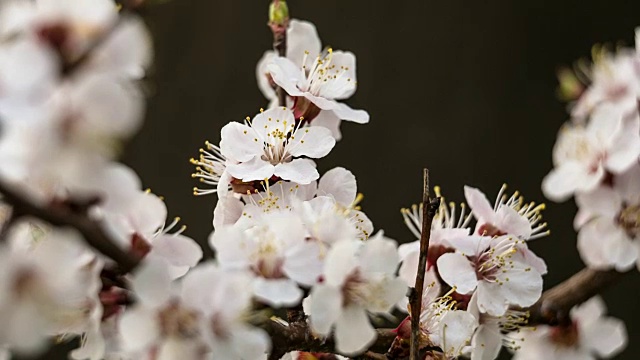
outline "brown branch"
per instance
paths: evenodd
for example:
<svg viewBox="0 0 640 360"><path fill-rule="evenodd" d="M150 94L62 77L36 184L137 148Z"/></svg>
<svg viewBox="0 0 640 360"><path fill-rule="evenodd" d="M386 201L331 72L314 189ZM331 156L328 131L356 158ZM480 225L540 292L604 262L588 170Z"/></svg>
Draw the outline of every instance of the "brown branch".
<svg viewBox="0 0 640 360"><path fill-rule="evenodd" d="M268 360L278 360L285 354L292 351L340 354L335 350L335 342L331 337L326 339L319 338L313 335L306 322L297 323L292 326L288 326L272 320L270 320L261 326L267 331L271 338L272 342L272 351ZM377 329L377 338L367 351L372 353L386 353L391 344L396 337L396 333L391 329Z"/></svg>
<svg viewBox="0 0 640 360"><path fill-rule="evenodd" d="M135 258L117 246L107 234L99 223L89 218L85 215L76 213L62 207L46 207L38 205L11 188L5 183L0 181L0 192L3 196L3 201L12 206L13 215L16 219L25 216L31 216L40 219L53 225L62 227L66 226L78 230L83 236L87 244L106 256L115 261L119 266L119 270L123 273L129 272L137 266L139 259Z"/></svg>
<svg viewBox="0 0 640 360"><path fill-rule="evenodd" d="M434 215L439 203L439 197L432 201L429 194L429 171L425 168L423 171L422 228L421 230L420 247L418 269L414 288L410 292L409 297L411 316L410 359L417 360L419 355L420 326L420 322L415 320L420 318L422 303L422 296L424 288L424 282L431 229Z"/></svg>
<svg viewBox="0 0 640 360"><path fill-rule="evenodd" d="M602 292L612 284L620 280L626 273L620 273L612 270L608 271L601 271L585 268L568 279L563 282L544 292L541 298L535 305L530 308L529 324L545 324L552 325L565 324L570 321L569 315L571 308L586 301L592 297Z"/></svg>

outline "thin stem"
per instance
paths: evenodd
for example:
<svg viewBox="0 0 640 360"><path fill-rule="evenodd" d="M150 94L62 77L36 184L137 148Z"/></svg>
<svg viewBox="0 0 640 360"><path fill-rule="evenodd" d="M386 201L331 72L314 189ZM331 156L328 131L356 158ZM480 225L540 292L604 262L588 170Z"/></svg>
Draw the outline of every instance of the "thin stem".
<svg viewBox="0 0 640 360"><path fill-rule="evenodd" d="M429 243L431 232L431 228L436 209L438 208L440 199L438 198L431 200L429 193L429 171L425 168L423 171L423 193L422 206L423 204L422 214L423 218L422 223L418 269L416 276L415 286L410 293L409 298L411 314L410 360L418 360L420 347L420 323L419 321L421 312L422 298L428 253Z"/></svg>

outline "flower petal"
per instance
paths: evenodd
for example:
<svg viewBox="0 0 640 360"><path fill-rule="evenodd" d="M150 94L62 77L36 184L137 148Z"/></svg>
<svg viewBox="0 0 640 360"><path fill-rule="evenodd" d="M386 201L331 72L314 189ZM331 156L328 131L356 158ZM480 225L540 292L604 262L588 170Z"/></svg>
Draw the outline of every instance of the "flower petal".
<svg viewBox="0 0 640 360"><path fill-rule="evenodd" d="M176 235L164 234L153 239L151 253L160 256L170 264L176 266L181 266L194 267L202 258L203 252L200 246L192 239L180 234Z"/></svg>
<svg viewBox="0 0 640 360"><path fill-rule="evenodd" d="M293 280L287 279L267 279L259 277L254 280L253 287L253 292L257 299L275 307L288 306L292 306L299 303L303 295L302 291Z"/></svg>
<svg viewBox="0 0 640 360"><path fill-rule="evenodd" d="M258 139L255 131L250 126L236 122L230 122L221 129L221 137L220 146L221 152L226 158L241 162L249 161L257 155L262 155L264 143L262 139Z"/></svg>
<svg viewBox="0 0 640 360"><path fill-rule="evenodd" d="M273 176L276 168L268 162L261 159L260 156L255 156L253 159L239 164L230 164L227 166L227 170L232 176L245 182L268 179Z"/></svg>
<svg viewBox="0 0 640 360"><path fill-rule="evenodd" d="M328 196L332 196L336 202L344 206L351 206L357 195L357 184L356 179L352 172L342 167L336 167L326 172L320 179L317 192L319 196L325 195Z"/></svg>
<svg viewBox="0 0 640 360"><path fill-rule="evenodd" d="M319 174L316 169L316 165L314 161L309 159L295 159L287 163L280 163L274 167L273 174L285 180L287 180L301 184L308 184L319 178Z"/></svg>
<svg viewBox="0 0 640 360"><path fill-rule="evenodd" d="M324 127L330 130L333 137L338 141L341 139L341 133L340 129L341 119L332 111L321 110L319 114L311 121L311 125Z"/></svg>
<svg viewBox="0 0 640 360"><path fill-rule="evenodd" d="M310 324L314 332L324 336L329 335L331 328L341 316L343 298L340 289L336 287L320 284L313 287L309 296L308 311L310 319Z"/></svg>
<svg viewBox="0 0 640 360"><path fill-rule="evenodd" d="M352 305L343 309L341 316L337 319L335 331L336 348L339 352L347 355L357 353L362 351L375 340L376 334L364 309L358 306Z"/></svg>
<svg viewBox="0 0 640 360"><path fill-rule="evenodd" d="M295 64L289 59L282 57L275 57L271 63L266 66L271 75L274 82L281 87L291 96L302 96L303 92L298 89L298 84L303 83L303 71L301 67Z"/></svg>
<svg viewBox="0 0 640 360"><path fill-rule="evenodd" d="M318 126L311 126L307 127L301 128L294 133L286 147L286 151L295 157L306 156L313 158L320 158L326 156L334 147L336 142L332 135L330 130L326 128Z"/></svg>
<svg viewBox="0 0 640 360"><path fill-rule="evenodd" d="M347 105L343 103L337 103L332 110L337 117L342 120L350 121L361 124L365 124L369 122L370 118L369 114L365 110L353 109Z"/></svg>
<svg viewBox="0 0 640 360"><path fill-rule="evenodd" d="M452 287L456 287L456 292L463 294L469 294L478 286L478 282L475 271L471 263L464 255L457 253L447 253L440 256L437 261L438 270L443 280Z"/></svg>
<svg viewBox="0 0 640 360"><path fill-rule="evenodd" d="M474 215L479 222L494 224L495 222L495 213L493 208L487 198L485 194L478 189L469 186L465 186L464 189L465 198Z"/></svg>

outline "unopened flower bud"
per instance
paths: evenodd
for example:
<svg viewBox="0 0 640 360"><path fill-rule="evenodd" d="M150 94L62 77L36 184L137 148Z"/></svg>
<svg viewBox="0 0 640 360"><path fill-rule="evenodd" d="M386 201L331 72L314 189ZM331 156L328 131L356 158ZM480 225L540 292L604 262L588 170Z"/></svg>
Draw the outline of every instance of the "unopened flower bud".
<svg viewBox="0 0 640 360"><path fill-rule="evenodd" d="M269 8L269 23L273 26L277 26L286 27L288 23L289 19L289 11L285 0L273 0Z"/></svg>

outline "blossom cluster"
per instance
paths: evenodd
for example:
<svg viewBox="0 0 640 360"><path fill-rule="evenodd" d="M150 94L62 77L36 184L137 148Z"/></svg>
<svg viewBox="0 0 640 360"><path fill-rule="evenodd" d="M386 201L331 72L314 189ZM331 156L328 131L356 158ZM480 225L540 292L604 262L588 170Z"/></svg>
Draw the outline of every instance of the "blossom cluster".
<svg viewBox="0 0 640 360"><path fill-rule="evenodd" d="M223 126L218 144L207 142L194 163L197 177L206 187L193 189L196 195L217 194L208 244L215 253L215 259L203 260L203 248L185 234L179 218L170 219L163 198L144 188L138 174L117 160L122 145L141 127L144 105L144 83L152 56L150 37L142 21L129 9L111 0L6 0L0 3L0 185L14 190L34 207L81 220L78 228L57 227L3 202L0 256L0 359L12 353L37 354L54 340L81 339L70 357L79 360L206 360L264 360L277 348L265 323L288 324L273 314L288 309L308 337L328 342L335 355L303 352L308 349L289 346L283 360L340 358L362 354L377 340L376 322L381 319L400 320L389 352L405 357L412 323L418 323L420 348L444 358L495 359L504 345L519 359L612 356L624 346L627 332L620 320L604 317L604 303L597 297L572 311L569 325L530 327L528 309L541 299L546 263L529 248L529 242L550 234L540 215L545 205L525 202L518 192L508 195L504 185L492 203L478 188L464 187L466 205L445 204L438 187L434 191L441 201L431 225L426 273L417 275L421 240L400 245L377 230L362 209L355 174L340 166L320 174L315 161L328 155L341 138L341 121L367 124L370 114L343 103L357 91L355 54L323 47L313 23L288 19L272 30L286 32L286 52L267 51L257 65L257 81L269 104L252 116ZM637 106L639 60L634 51L605 56L594 70L594 82L574 109L575 120L564 129L556 149L556 167L542 185L552 200L575 194L581 210L576 219L583 258L592 266L626 270L638 260L639 188L640 127ZM99 231L139 265L131 271L88 246L87 226ZM411 318L407 296L419 275L425 278L420 318ZM421 205L402 210L405 222L418 240L425 222Z"/></svg>
<svg viewBox="0 0 640 360"><path fill-rule="evenodd" d="M548 198L555 201L563 201L574 195L579 209L573 225L578 232L578 249L583 260L588 266L597 269L615 269L619 271L628 271L635 265L640 269L640 119L638 105L640 93L640 44L636 44L637 49L622 48L613 54L598 48L594 52L594 63L589 72L588 84L581 92L571 111L571 120L560 131L553 153L554 168L543 181L543 190Z"/></svg>

